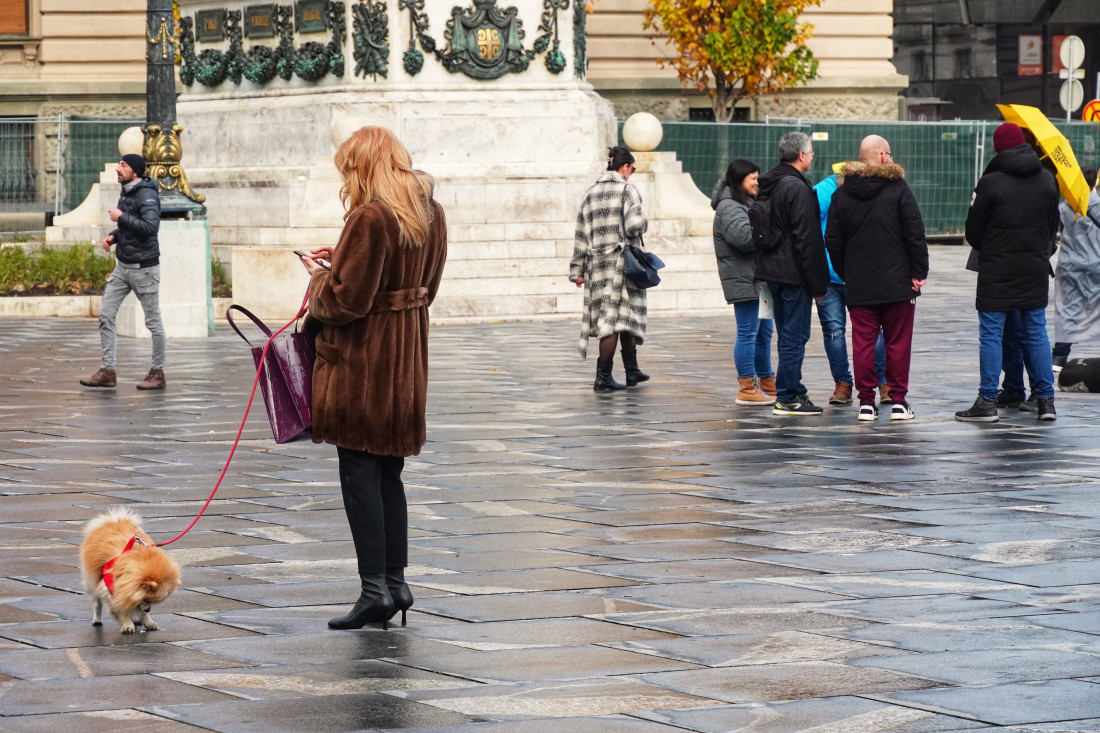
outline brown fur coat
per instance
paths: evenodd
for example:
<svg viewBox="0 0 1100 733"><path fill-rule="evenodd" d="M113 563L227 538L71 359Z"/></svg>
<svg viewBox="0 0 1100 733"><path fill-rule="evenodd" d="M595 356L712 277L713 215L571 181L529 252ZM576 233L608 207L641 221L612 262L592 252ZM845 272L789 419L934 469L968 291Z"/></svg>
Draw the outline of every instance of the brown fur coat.
<svg viewBox="0 0 1100 733"><path fill-rule="evenodd" d="M425 411L428 374L428 308L437 293L446 257L447 244L445 215L438 203L433 202L434 217L425 243L418 247L400 247L398 221L386 205L376 202L359 208L349 215L333 256L331 271L315 270L310 283L309 310L312 321L307 327L323 324L316 342L317 354L312 391L312 440L386 456L417 455L426 440Z"/></svg>

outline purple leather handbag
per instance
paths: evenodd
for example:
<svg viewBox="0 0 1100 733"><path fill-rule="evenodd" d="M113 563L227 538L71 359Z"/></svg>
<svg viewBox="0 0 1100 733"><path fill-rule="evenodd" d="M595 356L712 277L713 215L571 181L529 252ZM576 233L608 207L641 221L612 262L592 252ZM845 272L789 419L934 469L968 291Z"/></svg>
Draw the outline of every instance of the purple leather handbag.
<svg viewBox="0 0 1100 733"><path fill-rule="evenodd" d="M283 332L271 340L260 377L260 386L274 437L277 443L289 442L309 432L312 424L310 415L312 378L315 360L315 334L295 331ZM233 321L231 312L235 310L245 315L270 339L273 332L264 323L248 310L238 305L230 305L226 317L234 331L249 344L255 365L259 371L264 347L253 346Z"/></svg>

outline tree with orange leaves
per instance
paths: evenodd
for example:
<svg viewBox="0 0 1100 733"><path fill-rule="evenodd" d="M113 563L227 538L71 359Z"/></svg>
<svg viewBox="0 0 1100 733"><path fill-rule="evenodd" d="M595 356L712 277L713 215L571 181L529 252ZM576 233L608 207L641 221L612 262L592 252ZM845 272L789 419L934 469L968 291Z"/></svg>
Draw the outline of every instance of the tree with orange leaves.
<svg viewBox="0 0 1100 733"><path fill-rule="evenodd" d="M716 121L730 122L736 101L774 93L817 77L818 62L805 44L811 35L812 26L797 20L806 7L819 5L823 0L651 0L644 13L644 28L666 32L667 42L678 50L678 56L657 60L664 67L674 67L684 87L692 87L710 94Z"/></svg>

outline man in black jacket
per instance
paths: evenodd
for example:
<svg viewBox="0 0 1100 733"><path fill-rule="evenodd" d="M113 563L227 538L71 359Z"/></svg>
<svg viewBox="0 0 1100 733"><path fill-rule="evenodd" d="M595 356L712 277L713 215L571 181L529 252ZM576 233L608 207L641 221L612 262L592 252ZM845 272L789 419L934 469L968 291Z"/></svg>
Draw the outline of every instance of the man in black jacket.
<svg viewBox="0 0 1100 733"><path fill-rule="evenodd" d="M801 382L805 346L809 338L812 300L822 300L827 293L829 275L821 229L817 197L805 173L811 168L814 154L810 137L800 131L784 134L778 145L779 164L760 178L759 197L769 199L771 209L771 226L779 233L776 245L768 251L758 251L756 277L767 282L773 300L775 329L777 336L778 365L775 376L777 393L773 414L777 416L820 415L823 411L809 400L805 386Z"/></svg>
<svg viewBox="0 0 1100 733"><path fill-rule="evenodd" d="M99 321L102 350L101 368L89 378L80 380L81 385L92 387L115 387L117 383L116 362L117 341L116 322L117 313L126 296L133 290L145 314L145 325L152 335L152 366L146 377L136 388L143 390L164 389L165 382L166 335L159 309L159 292L160 274L158 233L160 221L160 203L157 183L144 175L145 161L140 155L126 154L122 158L115 172L123 189L117 206L107 213L118 226L101 243L107 252L115 244L116 262L114 270L108 278L101 302Z"/></svg>
<svg viewBox="0 0 1100 733"><path fill-rule="evenodd" d="M862 140L859 161L846 164L842 172L846 180L833 196L825 240L835 272L845 281L845 297L851 318L854 373L860 406L858 420L869 421L876 419L875 395L878 380L874 364L874 349L881 327L886 347L886 375L892 401L891 420L912 420L914 413L906 401L916 300L928 274L928 254L923 222L915 197L905 181L905 170L894 162L889 142L876 134Z"/></svg>
<svg viewBox="0 0 1100 733"><path fill-rule="evenodd" d="M1007 317L1018 312L1020 329L1017 334L1037 399L1039 420L1055 420L1052 360L1046 329L1045 309L1048 301L1049 262L1059 224L1057 185L1052 175L1044 169L1034 149L1026 143L1021 128L1008 122L999 126L992 137L996 154L979 180L966 222L966 239L978 254L977 305L980 333L980 391L972 407L954 413L958 421L997 422L997 386L1002 367L1002 341Z"/></svg>

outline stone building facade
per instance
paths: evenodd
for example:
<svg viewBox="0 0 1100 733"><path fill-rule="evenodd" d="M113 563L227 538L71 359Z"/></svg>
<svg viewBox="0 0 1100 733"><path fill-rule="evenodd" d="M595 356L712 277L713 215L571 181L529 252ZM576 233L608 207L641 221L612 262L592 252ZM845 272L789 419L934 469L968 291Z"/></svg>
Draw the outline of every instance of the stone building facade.
<svg viewBox="0 0 1100 733"><path fill-rule="evenodd" d="M909 83L892 65L893 0L825 0L821 5L807 10L801 18L815 27L809 46L820 63L819 78L782 94L739 104L741 119L763 119L768 116L846 119L899 119L899 94ZM600 94L614 103L618 117L645 110L667 120L703 119L710 111L709 96L696 91L683 89L672 68L659 68L658 59L674 52L659 35L642 30L642 16L648 0L594 0L594 13L588 17L589 80Z"/></svg>

